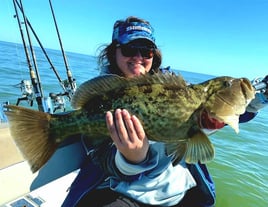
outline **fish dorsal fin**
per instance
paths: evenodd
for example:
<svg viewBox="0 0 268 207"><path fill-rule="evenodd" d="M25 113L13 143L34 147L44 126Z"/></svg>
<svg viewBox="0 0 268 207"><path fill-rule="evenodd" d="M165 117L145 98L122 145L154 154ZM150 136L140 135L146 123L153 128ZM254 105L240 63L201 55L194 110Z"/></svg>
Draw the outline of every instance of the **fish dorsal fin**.
<svg viewBox="0 0 268 207"><path fill-rule="evenodd" d="M102 75L104 76L99 76L95 78L89 80L81 84L74 94L72 98L71 103L72 107L76 109L82 108L85 104L87 104L90 99L100 94L102 94L108 91L113 89L111 88L116 86L114 85L119 85L124 83L124 79L119 76L115 75ZM118 84L113 84L114 82Z"/></svg>
<svg viewBox="0 0 268 207"><path fill-rule="evenodd" d="M162 84L166 87L186 88L186 83L182 76L168 73L166 74L160 73L151 74L141 75L136 77L130 78L121 77L117 75L106 75L97 77L87 81L80 85L80 86L77 90L72 98L72 108L78 109L84 107L91 99L100 94L104 94L111 91L120 91L120 90L128 87L137 86L149 85L156 84Z"/></svg>

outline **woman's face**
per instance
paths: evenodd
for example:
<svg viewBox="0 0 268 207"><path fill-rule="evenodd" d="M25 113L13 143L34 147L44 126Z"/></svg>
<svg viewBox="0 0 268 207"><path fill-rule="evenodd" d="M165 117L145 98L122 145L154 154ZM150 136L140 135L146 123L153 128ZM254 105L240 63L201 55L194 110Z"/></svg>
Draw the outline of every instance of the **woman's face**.
<svg viewBox="0 0 268 207"><path fill-rule="evenodd" d="M140 50L143 50L141 49L135 49L140 47L134 47L134 51L130 51L130 54L124 56L124 48L126 51L126 48L121 47L117 47L119 48L116 48L116 62L120 70L121 70L125 77L131 77L140 75L149 72L152 66L153 60L153 51L151 55L145 54L145 58L144 56L144 52ZM148 51L145 51L146 52L148 53ZM144 48L144 47L145 46L141 47ZM129 53L129 48L128 50ZM146 46L145 49L146 50Z"/></svg>

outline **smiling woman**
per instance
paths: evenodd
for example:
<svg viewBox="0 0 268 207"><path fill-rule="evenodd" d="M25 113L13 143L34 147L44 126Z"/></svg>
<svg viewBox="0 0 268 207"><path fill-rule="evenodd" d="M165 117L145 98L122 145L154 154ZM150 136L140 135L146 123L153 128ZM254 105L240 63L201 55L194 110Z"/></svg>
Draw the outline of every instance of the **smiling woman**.
<svg viewBox="0 0 268 207"><path fill-rule="evenodd" d="M155 43L154 30L148 22L134 17L129 17L126 21L118 20L114 25L112 39L112 43L106 47L100 52L99 59L99 64L101 69L103 73L111 73L121 75L128 77L132 77L136 75L145 74L146 72L153 71L157 72L161 64L162 60L162 56L160 51L157 47Z"/></svg>
<svg viewBox="0 0 268 207"><path fill-rule="evenodd" d="M114 113L108 111L106 115L106 124L111 138L114 144L110 146L104 145L100 147L97 151L93 153L91 158L87 160L83 166L62 206L83 206L87 203L97 206L123 206L121 204L133 206L148 206L153 205L170 206L174 205L179 206L213 206L215 201L213 183L207 170L205 165L199 163L187 165L183 158L177 155L174 159L166 153L165 146L159 140L155 142L149 142L147 137L150 133L146 134L144 130L146 118L142 116L144 120L140 120L136 116L131 114L125 109L121 110L120 106L115 106ZM114 74L126 77L126 83L145 78L145 83L154 78L162 83L166 82L171 82L175 76L169 71L163 70L159 68L162 61L162 56L155 43L154 32L152 27L149 22L136 17L131 16L124 20L119 20L115 22L113 29L113 35L112 42L101 51L99 57L99 61L102 74ZM149 127L148 131L160 130L158 136L166 131L160 128ZM212 150L208 150L210 157L214 155L210 143L206 142L208 148ZM184 153L185 147L176 147L178 154ZM177 84L186 86L185 82L179 77L176 78L180 79ZM135 104L137 101L127 98L128 102ZM77 97L81 97L78 92L73 101L76 103ZM106 199L98 200L99 195L103 195ZM75 108L81 106L79 103L74 105ZM180 133L180 130L175 130L174 133ZM156 88L152 93L160 91ZM119 77L111 75L110 78L114 78ZM85 186L84 179L88 180ZM150 99L148 95L149 100L153 101L154 98ZM163 116L159 121L164 120ZM101 153L101 160L98 153ZM170 81L166 81L169 76ZM145 91L150 93L150 89ZM145 76L137 77L133 77L143 75ZM102 79L100 76L98 80ZM109 83L113 81L106 81ZM113 87L108 86L109 89Z"/></svg>

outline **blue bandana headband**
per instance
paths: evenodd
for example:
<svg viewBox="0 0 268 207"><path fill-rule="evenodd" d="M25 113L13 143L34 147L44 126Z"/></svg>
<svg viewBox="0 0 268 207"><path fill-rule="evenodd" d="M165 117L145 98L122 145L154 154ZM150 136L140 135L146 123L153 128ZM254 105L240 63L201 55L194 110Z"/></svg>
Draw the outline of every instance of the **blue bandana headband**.
<svg viewBox="0 0 268 207"><path fill-rule="evenodd" d="M153 43L155 43L154 33L154 29L148 24L140 22L131 22L127 23L118 21L118 22L115 23L112 39L114 42L115 40L120 44L126 44L134 40L139 39L146 39L152 42Z"/></svg>

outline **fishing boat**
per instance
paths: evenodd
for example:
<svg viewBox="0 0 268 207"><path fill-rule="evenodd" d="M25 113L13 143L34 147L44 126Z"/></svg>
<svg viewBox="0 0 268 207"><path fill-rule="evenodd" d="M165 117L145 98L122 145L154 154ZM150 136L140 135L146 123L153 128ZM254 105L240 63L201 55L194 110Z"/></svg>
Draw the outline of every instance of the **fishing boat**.
<svg viewBox="0 0 268 207"><path fill-rule="evenodd" d="M79 171L79 167L84 157L83 153L79 153L84 150L81 143L70 139L59 147L56 152L48 162L37 172L33 174L28 164L23 158L18 150L11 137L8 130L8 123L3 110L4 104L10 104L7 100L0 104L0 186L0 206L7 207L25 206L29 207L36 206L60 206L67 194L69 188ZM18 80L18 87L21 92L21 96L17 98L17 102L11 104L15 104L19 105L25 102L30 107L36 107L36 110L52 113L68 110L66 106L76 89L76 84L71 72L60 38L59 31L58 35L65 66L66 66L66 79L62 80L53 64L47 54L45 49L31 25L24 12L22 3L17 0L13 0L15 12L15 16L18 21L19 28L21 33L22 41L25 51L26 62L28 63L29 71L29 80ZM50 66L58 80L59 88L63 91L59 93L52 92L47 96L44 94L42 85L39 78L38 68L36 66L34 56L34 50L31 44L30 34L34 35ZM266 87L268 80L262 83L255 90L261 90ZM50 1L52 13L54 17L54 14ZM26 38L24 33L21 31L26 31ZM56 20L55 25L57 29Z"/></svg>
<svg viewBox="0 0 268 207"><path fill-rule="evenodd" d="M51 11L54 21L66 70L66 79L62 80L36 33L24 11L22 1L13 0L15 13L14 17L17 19L20 33L29 70L29 80L19 80L18 88L21 90L21 96L17 98L17 103L10 103L7 101L0 103L0 171L0 206L7 207L11 206L14 207L55 206L60 206L68 192L68 189L79 171L79 167L83 158L83 154L79 152L84 149L80 142L73 141L74 139L69 140L58 148L58 149L51 159L37 173L32 173L29 166L20 153L12 139L9 132L7 119L4 113L4 105L9 104L14 104L19 105L23 103L38 110L50 113L60 112L68 110L67 107L72 96L76 89L76 83L69 68L67 59L60 36L52 4L50 0L49 1ZM58 81L62 92L58 93L51 92L49 95L44 94L37 65L37 61L35 57L35 50L32 44L31 38L32 34L38 42L40 48L45 56L47 61L50 65ZM74 152L77 156L72 156ZM59 92L59 89L54 90Z"/></svg>

